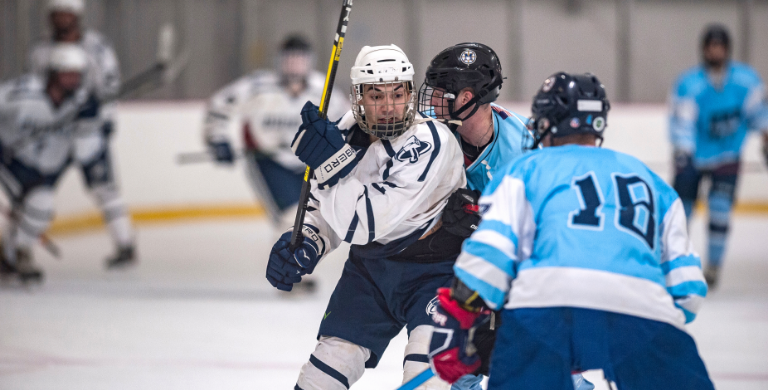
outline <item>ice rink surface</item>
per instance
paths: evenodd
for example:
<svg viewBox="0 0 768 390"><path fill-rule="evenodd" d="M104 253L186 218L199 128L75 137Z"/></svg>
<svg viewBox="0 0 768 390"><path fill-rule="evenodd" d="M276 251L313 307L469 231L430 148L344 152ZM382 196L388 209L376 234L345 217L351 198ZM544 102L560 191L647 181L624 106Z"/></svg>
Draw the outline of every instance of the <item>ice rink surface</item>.
<svg viewBox="0 0 768 390"><path fill-rule="evenodd" d="M226 220L176 224L140 226L138 232L139 267L121 272L106 272L102 260L113 250L106 232L54 237L65 257L57 261L37 247L35 255L46 271L45 283L30 288L4 282L0 288L0 390L47 389L165 389L203 390L218 389L292 389L300 368L314 348L317 328L343 264L343 253L337 252L318 266L315 277L320 287L317 295L300 297L282 294L271 288L264 277L267 254L274 240L266 220ZM747 390L768 389L768 216L736 216L720 288L708 297L698 318L690 328L717 388ZM400 384L405 338L403 333L391 343L378 369L368 371L352 389L393 390ZM695 218L691 229L698 252L703 252L704 223ZM588 379L601 380L601 372L589 372ZM607 388L600 381L597 388Z"/></svg>

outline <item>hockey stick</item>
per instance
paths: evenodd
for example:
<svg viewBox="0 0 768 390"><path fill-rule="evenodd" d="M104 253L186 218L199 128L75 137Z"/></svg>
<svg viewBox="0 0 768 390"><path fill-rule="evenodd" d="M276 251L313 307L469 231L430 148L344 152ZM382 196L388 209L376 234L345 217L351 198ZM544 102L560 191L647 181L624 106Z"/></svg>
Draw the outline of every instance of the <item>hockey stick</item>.
<svg viewBox="0 0 768 390"><path fill-rule="evenodd" d="M39 240L41 244L53 257L57 259L61 259L61 252L59 248L44 232L39 235ZM11 221L16 221L19 219L12 210L14 209L9 209L4 205L0 205L0 212L4 215Z"/></svg>
<svg viewBox="0 0 768 390"><path fill-rule="evenodd" d="M174 52L176 48L176 37L175 30L171 24L166 24L161 27L158 37L158 47L155 64L131 78L125 81L116 95L108 100L115 100L138 93L146 93L170 83L174 81L186 66L189 60L189 52L185 49L179 51L179 54L174 57Z"/></svg>
<svg viewBox="0 0 768 390"><path fill-rule="evenodd" d="M114 95L105 97L99 104L109 103L134 94L146 93L174 81L185 67L189 60L189 53L185 48L174 59L173 54L176 45L175 30L171 24L165 24L161 29L158 36L158 49L155 64L131 78L122 83L120 90ZM51 131L58 129L62 124L70 122L76 119L80 112L88 103L74 106L54 122L41 127L29 129L29 135L20 139L9 145L8 149L13 150L23 143Z"/></svg>
<svg viewBox="0 0 768 390"><path fill-rule="evenodd" d="M415 377L410 380L396 389L397 390L413 390L430 379L436 374L434 372L431 367L426 369Z"/></svg>
<svg viewBox="0 0 768 390"><path fill-rule="evenodd" d="M176 161L178 165L187 165L191 164L204 163L215 162L216 158L211 152L205 151L199 151L197 152L185 152L177 154L177 158ZM241 151L236 151L233 156L234 160L238 160L244 158L246 154L245 150Z"/></svg>
<svg viewBox="0 0 768 390"><path fill-rule="evenodd" d="M326 76L322 97L319 108L319 116L324 119L327 118L327 107L329 103L335 77L343 45L352 5L352 0L344 0L341 11L337 27L336 34ZM305 172L300 197L298 203L299 206L297 212L291 237L290 248L293 252L298 247L303 240L303 235L301 232L307 208L311 188L310 181L313 175L313 171L308 165Z"/></svg>

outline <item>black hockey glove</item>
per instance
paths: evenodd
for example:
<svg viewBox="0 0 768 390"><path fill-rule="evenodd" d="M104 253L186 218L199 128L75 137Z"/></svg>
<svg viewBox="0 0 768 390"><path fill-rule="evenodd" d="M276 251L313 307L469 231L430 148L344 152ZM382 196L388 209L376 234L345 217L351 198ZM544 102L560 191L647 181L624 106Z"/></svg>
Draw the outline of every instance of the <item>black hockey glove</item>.
<svg viewBox="0 0 768 390"><path fill-rule="evenodd" d="M287 291L291 291L293 284L300 282L303 275L311 274L325 251L325 245L323 240L317 233L317 229L309 225L305 225L302 230L304 240L294 253L290 251L290 246L291 232L284 233L272 248L269 258L266 276L270 284L280 290Z"/></svg>
<svg viewBox="0 0 768 390"><path fill-rule="evenodd" d="M321 188L334 186L342 178L349 174L357 163L356 154L354 150L344 139L336 124L319 116L318 107L308 101L301 110L302 123L291 145L291 149L299 159L313 169L319 185Z"/></svg>
<svg viewBox="0 0 768 390"><path fill-rule="evenodd" d="M464 238L468 238L477 228L481 219L479 212L478 202L480 195L479 191L464 189L459 189L451 194L442 215L442 227L451 234Z"/></svg>
<svg viewBox="0 0 768 390"><path fill-rule="evenodd" d="M209 142L208 145L211 151L217 162L227 164L234 164L234 155L230 143L226 141L221 142Z"/></svg>

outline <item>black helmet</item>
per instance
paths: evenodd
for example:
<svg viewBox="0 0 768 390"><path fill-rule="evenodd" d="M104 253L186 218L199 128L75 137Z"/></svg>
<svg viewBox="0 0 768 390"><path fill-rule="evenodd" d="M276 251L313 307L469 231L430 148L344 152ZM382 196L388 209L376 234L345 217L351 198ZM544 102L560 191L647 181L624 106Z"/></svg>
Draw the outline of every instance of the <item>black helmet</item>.
<svg viewBox="0 0 768 390"><path fill-rule="evenodd" d="M426 72L425 80L419 92L420 101L419 110L428 113L433 109L432 96L434 90L438 89L447 94L447 111L452 119L458 119L461 114L468 109L472 109L467 118L474 114L480 105L490 103L497 99L502 82L502 73L500 61L496 53L486 45L478 43L461 43L445 49L433 58ZM474 91L474 96L467 104L459 108L454 107L455 98L462 89L470 87Z"/></svg>
<svg viewBox="0 0 768 390"><path fill-rule="evenodd" d="M550 134L554 137L559 137L575 134L592 134L602 139L603 132L607 125L606 118L611 105L606 97L605 89L597 77L589 73L585 74L572 75L564 72L558 72L545 80L540 89L533 99L532 108L532 117L529 123L533 131L535 139L533 146L535 149L546 135Z"/></svg>
<svg viewBox="0 0 768 390"><path fill-rule="evenodd" d="M725 46L728 51L730 51L730 37L729 33L727 29L724 25L720 24L711 24L705 28L704 32L702 35L702 50L711 44L719 43Z"/></svg>
<svg viewBox="0 0 768 390"><path fill-rule="evenodd" d="M290 35L286 37L281 46L281 51L294 51L292 50L301 51L311 51L311 46L308 40L301 34L296 33Z"/></svg>
<svg viewBox="0 0 768 390"><path fill-rule="evenodd" d="M727 62L731 51L731 43L729 34L727 28L721 24L712 24L706 27L702 35L701 52L702 60L706 67L711 68L718 68L722 66L724 62ZM721 44L725 47L726 53L726 58L706 58L706 50L708 46L713 44Z"/></svg>

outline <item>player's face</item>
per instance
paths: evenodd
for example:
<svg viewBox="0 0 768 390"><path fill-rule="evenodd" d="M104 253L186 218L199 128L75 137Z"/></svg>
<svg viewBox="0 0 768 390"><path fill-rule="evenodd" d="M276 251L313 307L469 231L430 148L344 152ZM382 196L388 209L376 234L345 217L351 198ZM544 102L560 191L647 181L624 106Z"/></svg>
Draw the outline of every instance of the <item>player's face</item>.
<svg viewBox="0 0 768 390"><path fill-rule="evenodd" d="M81 73L73 71L67 71L63 72L57 72L56 77L58 85L66 92L73 92L79 88L81 83Z"/></svg>
<svg viewBox="0 0 768 390"><path fill-rule="evenodd" d="M454 100L453 107L454 111L462 107L473 98L473 94L471 88L466 88L459 92L458 96L454 96L439 88L435 88L430 103L434 110L435 115L437 119L450 119L449 104L448 105L450 99ZM469 113L469 111L465 111L459 119L464 119Z"/></svg>
<svg viewBox="0 0 768 390"><path fill-rule="evenodd" d="M706 63L711 66L717 67L721 66L726 62L728 54L726 46L719 42L714 42L714 43L707 45L704 50L704 58Z"/></svg>
<svg viewBox="0 0 768 390"><path fill-rule="evenodd" d="M403 120L406 109L411 97L411 91L406 83L389 83L383 84L364 85L362 104L369 122L373 119L378 124L391 124ZM368 117L373 114L375 118Z"/></svg>
<svg viewBox="0 0 768 390"><path fill-rule="evenodd" d="M50 22L53 29L57 34L65 33L77 28L78 24L78 16L74 13L63 11L54 11L50 13Z"/></svg>
<svg viewBox="0 0 768 390"><path fill-rule="evenodd" d="M430 105L434 108L434 113L437 119L448 119L449 117L448 101L445 96L446 92L443 90L438 88L434 88L430 102Z"/></svg>

